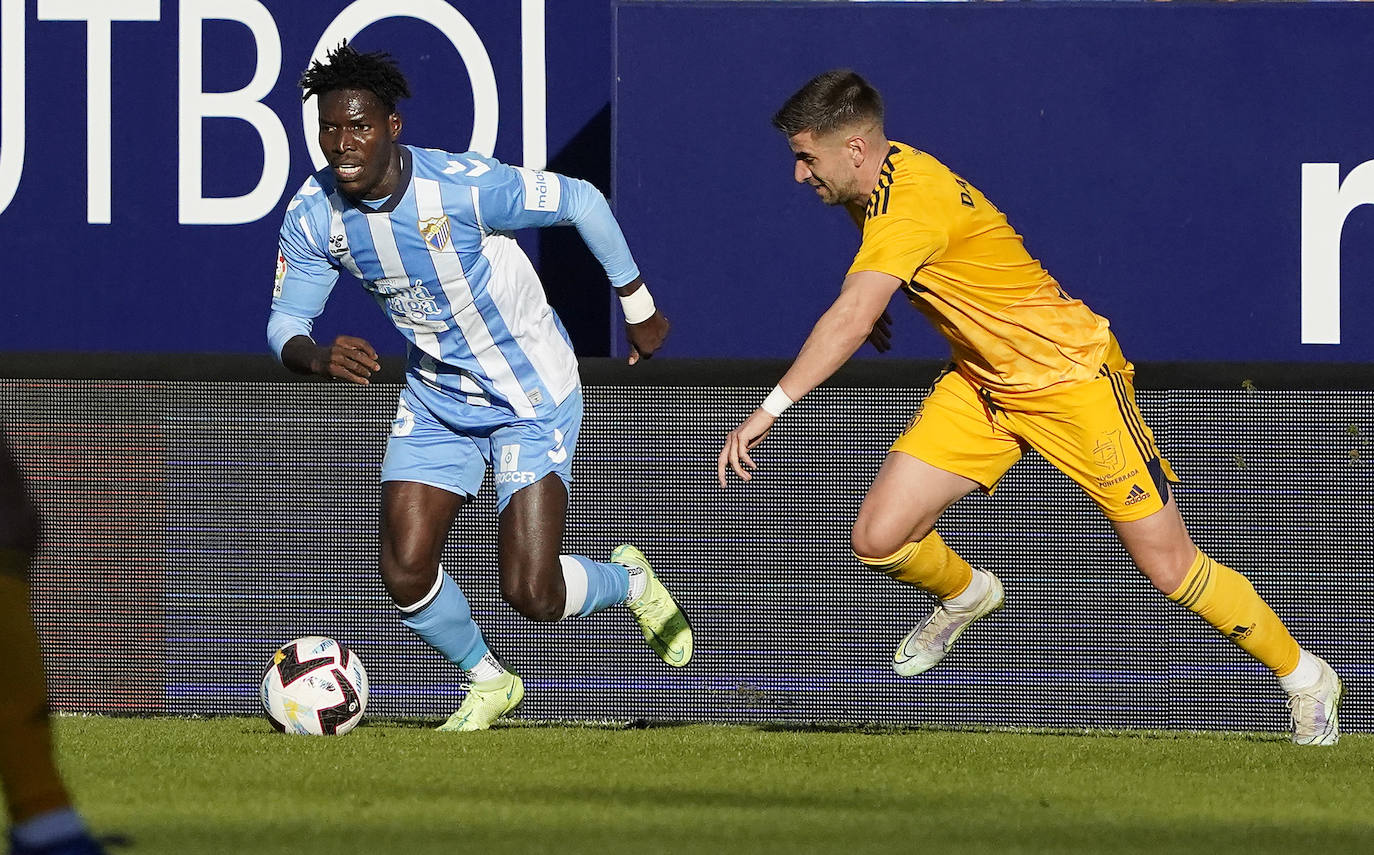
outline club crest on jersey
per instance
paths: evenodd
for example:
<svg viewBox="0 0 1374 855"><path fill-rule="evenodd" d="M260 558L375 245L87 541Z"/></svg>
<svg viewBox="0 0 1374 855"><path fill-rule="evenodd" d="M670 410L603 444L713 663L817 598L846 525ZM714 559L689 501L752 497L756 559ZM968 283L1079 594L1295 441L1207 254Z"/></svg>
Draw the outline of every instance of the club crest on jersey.
<svg viewBox="0 0 1374 855"><path fill-rule="evenodd" d="M450 225L448 217L444 215L436 218L421 220L418 224L421 235L425 242L435 251L442 251L448 246L450 235Z"/></svg>

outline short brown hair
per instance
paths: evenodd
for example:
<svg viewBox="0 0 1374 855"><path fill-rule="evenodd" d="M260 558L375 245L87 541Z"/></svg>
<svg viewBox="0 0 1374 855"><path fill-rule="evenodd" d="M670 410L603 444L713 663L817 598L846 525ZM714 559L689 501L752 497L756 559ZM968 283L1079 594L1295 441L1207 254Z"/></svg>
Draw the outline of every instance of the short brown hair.
<svg viewBox="0 0 1374 855"><path fill-rule="evenodd" d="M881 97L877 90L860 75L849 69L837 69L825 72L811 79L786 101L772 118L772 125L789 137L805 130L818 135L863 122L883 124L883 106Z"/></svg>

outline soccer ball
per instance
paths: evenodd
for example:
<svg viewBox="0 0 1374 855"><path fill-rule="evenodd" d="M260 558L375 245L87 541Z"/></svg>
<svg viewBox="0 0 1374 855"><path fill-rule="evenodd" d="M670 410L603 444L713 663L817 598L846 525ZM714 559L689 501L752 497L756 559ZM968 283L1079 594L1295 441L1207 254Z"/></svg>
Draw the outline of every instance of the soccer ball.
<svg viewBox="0 0 1374 855"><path fill-rule="evenodd" d="M330 638L318 636L306 636L287 643L273 654L261 682L260 699L267 718L276 730L288 733L314 735L342 735L353 729L361 719L367 705L369 688L368 677L359 657Z"/></svg>

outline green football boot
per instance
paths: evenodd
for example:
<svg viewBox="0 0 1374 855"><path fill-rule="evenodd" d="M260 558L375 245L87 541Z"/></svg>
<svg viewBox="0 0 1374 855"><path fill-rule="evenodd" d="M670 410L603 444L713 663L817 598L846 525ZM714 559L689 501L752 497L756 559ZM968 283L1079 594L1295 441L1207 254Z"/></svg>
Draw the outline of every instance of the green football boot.
<svg viewBox="0 0 1374 855"><path fill-rule="evenodd" d="M448 732L465 732L489 729L494 721L512 710L522 701L524 695L523 680L511 671L506 673L492 680L472 683L467 695L458 710L436 730Z"/></svg>
<svg viewBox="0 0 1374 855"><path fill-rule="evenodd" d="M693 651L693 636L690 623L669 592L655 575L643 553L635 546L626 544L616 548L610 558L611 562L642 570L646 578L646 586L640 597L626 604L640 625L645 640L664 662L673 667L683 667L690 661Z"/></svg>

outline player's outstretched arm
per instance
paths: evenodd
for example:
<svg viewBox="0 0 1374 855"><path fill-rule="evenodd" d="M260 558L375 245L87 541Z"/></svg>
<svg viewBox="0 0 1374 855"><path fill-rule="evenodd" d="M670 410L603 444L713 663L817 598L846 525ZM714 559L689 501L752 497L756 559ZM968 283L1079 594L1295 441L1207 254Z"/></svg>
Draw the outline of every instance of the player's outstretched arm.
<svg viewBox="0 0 1374 855"><path fill-rule="evenodd" d="M890 350L892 334L891 326L892 320L890 312L885 309L874 324L867 340L879 353L884 353Z"/></svg>
<svg viewBox="0 0 1374 855"><path fill-rule="evenodd" d="M669 332L670 325L667 319L655 305L641 276L615 289L621 300L626 320L626 337L631 347L627 363L634 366L641 358L648 359L661 347Z"/></svg>
<svg viewBox="0 0 1374 855"><path fill-rule="evenodd" d="M614 217L604 196L589 182L564 176L556 176L560 188L558 208L559 221L573 224L590 250L602 265L620 299L626 323L626 334L630 347L627 363L634 366L641 358L648 359L661 347L669 331L670 324L658 309L635 264L621 229ZM546 181L551 173L544 173Z"/></svg>
<svg viewBox="0 0 1374 855"><path fill-rule="evenodd" d="M857 271L846 276L840 295L817 322L791 367L760 407L728 435L718 459L718 477L722 486L727 486L727 470L732 470L743 481L751 480L750 470L758 468L748 453L764 439L776 420L786 408L835 373L866 340L871 340L885 315L888 302L902 283L897 277L874 271Z"/></svg>
<svg viewBox="0 0 1374 855"><path fill-rule="evenodd" d="M309 336L299 335L289 340L282 349L281 358L284 366L296 373L314 375L342 380L366 386L372 374L380 370L380 365L374 348L364 339L352 336L340 335L329 345L317 345Z"/></svg>

